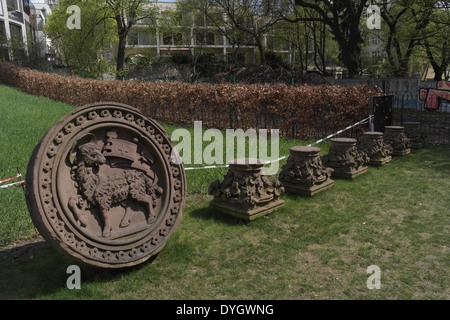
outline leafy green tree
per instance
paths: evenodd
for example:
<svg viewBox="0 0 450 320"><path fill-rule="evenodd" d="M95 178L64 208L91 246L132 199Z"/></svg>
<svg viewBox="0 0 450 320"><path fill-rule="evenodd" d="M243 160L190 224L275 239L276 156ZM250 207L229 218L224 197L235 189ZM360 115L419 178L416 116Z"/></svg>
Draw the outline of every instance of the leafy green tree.
<svg viewBox="0 0 450 320"><path fill-rule="evenodd" d="M339 1L325 0L312 1L308 0L285 0L284 8L285 20L293 22L320 21L328 26L336 42L338 43L340 51L340 59L347 69L350 77L354 77L359 74L361 67L361 47L363 40L360 27L362 15L368 4L368 0L341 0ZM303 15L298 8L307 8L315 11L318 15L313 17ZM287 15L293 12L297 15L292 18Z"/></svg>
<svg viewBox="0 0 450 320"><path fill-rule="evenodd" d="M155 1L145 0L61 0L57 8L50 18L49 25L47 32L52 39L56 42L67 62L78 65L78 67L90 70L95 66L99 67L99 54L103 48L110 48L113 42L117 45L116 66L116 74L119 79L123 77L126 55L127 37L132 29L142 20L149 19L154 16L157 11L156 7L152 5ZM69 5L78 5L81 10L81 28L70 30L65 27L66 22L70 15L66 11Z"/></svg>
<svg viewBox="0 0 450 320"><path fill-rule="evenodd" d="M274 33L278 39L286 40L291 51L293 67L302 70L306 70L312 66L324 74L327 73L326 68L331 65L339 65L339 48L336 41L335 41L328 25L321 21L320 17L316 11L309 8L300 7L296 7L296 9L286 15L288 21L282 21L274 27ZM296 20L297 16L311 19L307 21ZM296 23L288 22L290 20Z"/></svg>
<svg viewBox="0 0 450 320"><path fill-rule="evenodd" d="M114 21L107 19L108 13L102 5L103 1L97 0L61 0L48 18L49 19L44 31L51 40L59 53L60 57L64 64L77 72L82 72L87 76L98 76L107 71L108 65L103 55L111 46L117 40ZM81 22L80 28L69 29L67 23L72 14L67 12L68 7L72 5L77 5L81 10L80 22Z"/></svg>
<svg viewBox="0 0 450 320"><path fill-rule="evenodd" d="M445 3L440 3L441 6L433 16L429 25L426 30L431 36L425 39L421 43L421 48L425 53L428 60L433 69L435 75L434 78L435 81L445 80L449 78L450 74L449 70L450 62L450 42L449 38L450 30L450 11L448 6L450 3L448 0L445 7Z"/></svg>
<svg viewBox="0 0 450 320"><path fill-rule="evenodd" d="M278 22L283 18L277 13L278 1L274 0L237 0L233 1L227 0L180 0L181 4L188 8L193 9L204 14L225 36L229 42L234 46L246 45L258 48L260 59L260 65L266 65L265 53L264 37L273 27Z"/></svg>
<svg viewBox="0 0 450 320"><path fill-rule="evenodd" d="M450 25L448 1L432 0L401 0L394 2L385 0L378 3L381 10L381 15L383 19L383 32L381 36L385 41L385 48L389 65L390 75L402 77L408 75L412 64L416 60L429 61L434 69L436 75L435 79L440 80L449 63L449 54L448 35L450 31Z"/></svg>
<svg viewBox="0 0 450 320"><path fill-rule="evenodd" d="M104 6L107 10L108 14L107 18L115 20L116 26L116 33L118 38L116 67L117 77L121 79L125 63L125 57L127 42L127 38L131 30L141 21L154 19L158 11L157 7L153 5L156 1L144 0L107 0L102 2L104 2Z"/></svg>

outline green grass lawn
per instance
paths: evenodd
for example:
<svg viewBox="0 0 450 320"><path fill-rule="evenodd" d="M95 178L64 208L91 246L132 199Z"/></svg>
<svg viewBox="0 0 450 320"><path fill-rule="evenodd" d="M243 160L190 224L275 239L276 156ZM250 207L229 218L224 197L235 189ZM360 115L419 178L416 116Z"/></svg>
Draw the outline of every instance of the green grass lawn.
<svg viewBox="0 0 450 320"><path fill-rule="evenodd" d="M283 195L286 205L282 209L249 223L207 209L211 197L206 194L209 183L224 176L225 169L187 171L188 195L187 202L180 225L165 247L158 255L142 265L125 270L103 270L81 265L81 290L66 289L67 267L75 262L61 255L42 242L23 243L38 236L27 213L24 195L19 188L0 189L0 299L446 299L450 299L449 254L450 198L450 146L428 146L407 156L393 159L391 163L380 168L371 167L367 173L351 181L337 180L332 188L311 198ZM51 126L74 107L27 95L0 85L0 179L16 175L16 166L24 173L30 155L35 145ZM381 271L381 290L368 290L366 283L369 275L366 271L370 265L377 265ZM283 139L280 143L280 155L287 154L290 146L308 143ZM328 143L320 145L323 153L328 151ZM175 126L164 125L170 135Z"/></svg>

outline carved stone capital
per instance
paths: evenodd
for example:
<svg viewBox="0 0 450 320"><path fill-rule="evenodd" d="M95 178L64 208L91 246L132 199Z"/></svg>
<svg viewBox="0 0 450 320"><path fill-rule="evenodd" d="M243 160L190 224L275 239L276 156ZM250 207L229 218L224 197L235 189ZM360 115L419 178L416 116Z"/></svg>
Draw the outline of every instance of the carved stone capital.
<svg viewBox="0 0 450 320"><path fill-rule="evenodd" d="M219 209L221 212L247 220L252 220L267 214L283 206L285 202L278 197L284 192L284 188L280 181L276 179L269 179L269 177L262 175L261 171L264 166L265 162L259 159L247 158L243 159L236 159L229 162L229 170L222 181L217 180L211 183L208 190L209 194L215 196L210 205L211 208Z"/></svg>
<svg viewBox="0 0 450 320"><path fill-rule="evenodd" d="M368 168L366 165L370 160L370 159L365 152L359 151L356 145L357 140L352 138L330 138L331 145L328 154L321 157L323 164L333 169L332 177L351 179L367 172Z"/></svg>
<svg viewBox="0 0 450 320"><path fill-rule="evenodd" d="M384 134L381 132L365 132L358 141L357 146L359 150L367 154L370 160L367 164L378 166L383 165L391 161L392 157L393 150L391 146L385 143L383 138Z"/></svg>
<svg viewBox="0 0 450 320"><path fill-rule="evenodd" d="M405 133L407 137L411 140L411 148L414 149L418 149L422 148L425 142L426 136L426 134L421 132L420 127L420 122L404 122L403 125L405 129Z"/></svg>
<svg viewBox="0 0 450 320"><path fill-rule="evenodd" d="M319 156L320 148L300 146L296 146L289 149L290 150L290 154L286 164L282 168L282 170L279 175L279 178L287 192L308 196L312 196L317 193L332 187L334 183L334 181L330 179L333 169L324 166L320 157Z"/></svg>
<svg viewBox="0 0 450 320"><path fill-rule="evenodd" d="M402 126L386 126L385 128L384 139L385 143L390 144L393 149L393 156L403 156L409 154L411 151L412 141L405 135L405 128Z"/></svg>

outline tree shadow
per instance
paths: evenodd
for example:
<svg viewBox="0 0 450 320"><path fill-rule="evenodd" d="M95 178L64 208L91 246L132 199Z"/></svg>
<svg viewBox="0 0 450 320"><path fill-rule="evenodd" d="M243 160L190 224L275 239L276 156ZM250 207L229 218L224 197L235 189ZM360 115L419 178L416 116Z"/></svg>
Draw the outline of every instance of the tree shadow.
<svg viewBox="0 0 450 320"><path fill-rule="evenodd" d="M423 149L413 150L411 152L420 154L420 165L425 166L436 169L436 170L441 172L445 174L450 174L450 146L434 145L426 145Z"/></svg>
<svg viewBox="0 0 450 320"><path fill-rule="evenodd" d="M225 214L214 208L212 208L208 206L203 208L195 209L189 212L189 213L192 217L202 219L208 221L208 220L212 220L228 225L246 224L250 222L227 214Z"/></svg>
<svg viewBox="0 0 450 320"><path fill-rule="evenodd" d="M102 282L112 280L134 271L138 270L154 260L157 256L157 254L151 257L145 262L135 266L124 268L102 268L84 264L57 251L41 238L28 243L0 251L0 300L33 299L38 299L62 289L67 289L66 283L68 278L73 273L67 271L70 265L76 265L80 267L82 283Z"/></svg>
<svg viewBox="0 0 450 320"><path fill-rule="evenodd" d="M27 257L31 258L35 253L45 249L47 247L47 243L43 239L39 238L31 239L31 242L18 246L13 247L0 251L0 264L2 263L16 261L21 260Z"/></svg>

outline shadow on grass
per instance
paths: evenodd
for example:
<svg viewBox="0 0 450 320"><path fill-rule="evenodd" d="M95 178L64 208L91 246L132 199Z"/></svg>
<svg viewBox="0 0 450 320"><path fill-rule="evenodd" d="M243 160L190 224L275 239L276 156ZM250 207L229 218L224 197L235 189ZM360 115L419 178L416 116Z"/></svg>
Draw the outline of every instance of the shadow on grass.
<svg viewBox="0 0 450 320"><path fill-rule="evenodd" d="M67 280L73 273L66 270L71 265L77 265L80 267L83 283L98 283L119 278L125 274L138 270L154 260L158 255L152 256L149 260L142 264L133 267L108 269L84 265L57 251L48 244L42 239L38 240L1 251L0 252L0 300L33 299L48 295L62 289L67 289Z"/></svg>
<svg viewBox="0 0 450 320"><path fill-rule="evenodd" d="M412 150L413 153L418 153L420 156L420 160L422 165L426 165L444 173L450 174L450 146L431 146L429 145L424 148L417 150Z"/></svg>
<svg viewBox="0 0 450 320"><path fill-rule="evenodd" d="M192 210L192 211L188 214L194 218L202 219L206 221L209 221L214 220L214 221L228 225L232 225L243 224L250 222L221 212L216 209L208 207L206 207Z"/></svg>

